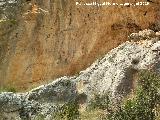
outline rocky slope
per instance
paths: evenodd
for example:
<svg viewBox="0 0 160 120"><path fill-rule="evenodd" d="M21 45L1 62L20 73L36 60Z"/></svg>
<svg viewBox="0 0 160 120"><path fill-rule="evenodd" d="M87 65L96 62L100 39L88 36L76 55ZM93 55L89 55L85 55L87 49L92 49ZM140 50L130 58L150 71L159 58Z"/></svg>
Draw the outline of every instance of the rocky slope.
<svg viewBox="0 0 160 120"><path fill-rule="evenodd" d="M14 0L19 2L13 7L9 4L4 14L6 15L7 19L6 21L0 22L0 86L15 86L15 87L23 90L28 88L33 85L36 85L45 81L48 81L63 75L72 75L86 68L98 58L127 40L128 35L133 32L137 32L142 29L150 28L156 31L160 31L160 26L159 22L160 18L159 4L159 0L152 0L148 6L126 6L96 7L98 6L92 7L76 6L76 0ZM113 2L122 3L127 2L124 0L117 0ZM128 2L138 2L134 0L131 0ZM0 17L5 18L1 13ZM88 2L88 0L83 0L83 2ZM98 0L97 2L102 2L102 0ZM107 2L112 2L112 0L108 0ZM8 0L0 0L4 2Z"/></svg>
<svg viewBox="0 0 160 120"><path fill-rule="evenodd" d="M103 57L94 62L92 65L85 70L80 72L79 74L71 77L66 76L59 78L55 80L51 83L35 88L28 92L24 93L13 93L9 92L9 93L5 92L0 94L0 104L1 108L0 110L1 118L5 118L10 120L12 118L17 120L26 119L33 119L37 114L41 114L45 116L47 120L50 120L51 113L54 113L57 108L57 105L62 105L72 99L78 98L79 104L88 105L88 103L94 99L94 95L97 94L103 95L109 93L110 97L116 102L117 100L120 101L122 97L126 96L128 94L135 88L136 84L136 73L140 70L144 69L148 69L153 70L160 73L160 32L155 33L154 31L150 30L145 30L138 33L134 33L129 36L130 40L124 43L113 49Z"/></svg>

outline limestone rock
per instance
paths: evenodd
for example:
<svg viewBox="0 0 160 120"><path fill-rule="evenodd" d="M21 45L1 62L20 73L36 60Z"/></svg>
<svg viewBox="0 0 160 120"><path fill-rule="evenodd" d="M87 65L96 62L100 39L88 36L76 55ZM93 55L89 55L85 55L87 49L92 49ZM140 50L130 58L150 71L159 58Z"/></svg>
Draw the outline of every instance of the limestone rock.
<svg viewBox="0 0 160 120"><path fill-rule="evenodd" d="M139 31L139 33L132 33L129 37L130 40L137 41L144 40L155 37L156 35L156 34L153 30L147 29L146 29L142 31Z"/></svg>
<svg viewBox="0 0 160 120"><path fill-rule="evenodd" d="M35 118L38 114L42 114L49 120L51 119L51 113L53 113L57 110L59 105L66 103L72 99L80 99L84 101L84 102L80 104L87 104L94 99L94 95L97 94L103 95L108 93L112 99L116 101L120 101L122 96L123 97L129 93L134 89L134 84L135 80L134 77L137 71L144 69L151 69L157 71L155 72L160 72L160 42L159 38L155 37L150 37L146 39L148 40L144 40L143 45L136 42L130 42L128 41L124 43L113 49L102 58L97 60L89 67L85 70L80 72L78 75L70 77L66 76L59 78L55 80L51 83L38 87L26 93L16 93L18 94L10 93L0 93L0 104L1 108L0 110L2 115L5 117L6 113L11 114L14 118L21 119L25 118L26 119L31 119ZM140 36L142 32L146 35L151 35L144 31L140 32Z"/></svg>
<svg viewBox="0 0 160 120"><path fill-rule="evenodd" d="M147 37L154 37L155 36L155 32L154 31L149 29L146 29L142 31L139 31L139 36L144 38Z"/></svg>
<svg viewBox="0 0 160 120"><path fill-rule="evenodd" d="M160 24L159 20L160 16L159 4L160 0L154 0L154 3L150 2L149 6L108 6L110 7L102 6L77 6L75 0L11 0L19 3L8 2L6 6L6 10L4 14L0 11L0 19L7 16L6 21L0 22L0 86L8 86L6 85L14 86L18 89L23 90L29 89L36 85L38 86L44 82L66 75L73 75L78 72L85 69L98 58L103 56L107 52L128 40L127 36L132 33L136 33L140 30L149 28L155 31L160 30ZM117 3L124 3L125 0L116 0ZM131 0L128 2L135 3L135 0ZM107 2L113 2L113 0L107 0ZM104 0L100 0L97 2L104 2ZM89 1L87 0L83 0L84 3ZM0 0L3 1L12 1L10 0ZM0 10L2 7L0 4Z"/></svg>

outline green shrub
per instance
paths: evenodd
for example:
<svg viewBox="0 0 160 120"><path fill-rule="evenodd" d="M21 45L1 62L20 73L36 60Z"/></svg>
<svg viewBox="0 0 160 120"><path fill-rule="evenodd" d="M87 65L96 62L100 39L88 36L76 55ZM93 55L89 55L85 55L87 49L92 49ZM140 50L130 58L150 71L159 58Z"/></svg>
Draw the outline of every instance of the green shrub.
<svg viewBox="0 0 160 120"><path fill-rule="evenodd" d="M107 117L108 120L155 120L156 118L156 113L155 109L157 105L158 105L160 101L159 100L158 90L160 87L160 76L155 73L144 70L139 73L139 76L138 85L135 91L135 95L134 98L130 99L126 101L115 110L116 111L112 110L111 113L110 111Z"/></svg>
<svg viewBox="0 0 160 120"><path fill-rule="evenodd" d="M34 119L35 120L45 120L45 116L41 114L37 115Z"/></svg>
<svg viewBox="0 0 160 120"><path fill-rule="evenodd" d="M16 88L11 86L6 86L8 87L1 87L0 89L0 93L3 92L13 92L13 93L17 92Z"/></svg>
<svg viewBox="0 0 160 120"><path fill-rule="evenodd" d="M60 107L57 111L58 112L53 113L53 118L57 120L75 120L79 118L79 109L78 111L79 107L79 106L77 102L75 101L69 101L69 102Z"/></svg>
<svg viewBox="0 0 160 120"><path fill-rule="evenodd" d="M15 25L16 23L17 25L17 20L15 19L8 19L6 20L0 20L0 23L10 23Z"/></svg>
<svg viewBox="0 0 160 120"><path fill-rule="evenodd" d="M108 108L109 104L110 100L109 102L109 98L108 94L103 95L95 94L95 95L94 99L90 102L89 109L100 109L104 110Z"/></svg>

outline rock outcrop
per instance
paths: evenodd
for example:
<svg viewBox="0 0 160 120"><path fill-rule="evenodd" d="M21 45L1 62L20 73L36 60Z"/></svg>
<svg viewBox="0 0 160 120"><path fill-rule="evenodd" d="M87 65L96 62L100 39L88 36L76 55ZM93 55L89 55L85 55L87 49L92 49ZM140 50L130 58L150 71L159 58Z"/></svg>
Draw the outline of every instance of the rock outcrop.
<svg viewBox="0 0 160 120"><path fill-rule="evenodd" d="M128 41L120 45L112 50L108 53L102 58L96 61L89 67L86 70L82 71L77 75L70 77L65 76L57 79L50 83L36 88L26 93L7 93L5 92L0 94L0 104L1 108L0 110L1 116L6 117L12 117L17 120L22 118L29 119L33 118L40 113L44 115L48 120L50 119L50 115L57 109L57 105L62 105L72 99L76 99L78 96L82 95L86 97L81 98L84 102L80 104L87 104L94 99L95 94L103 95L109 93L110 97L114 100L121 100L121 98L130 93L132 89L134 89L136 80L135 77L137 71L144 69L150 69L160 73L160 37L150 30L145 30L135 34L137 40L137 35L141 37L136 41ZM147 39L141 39L142 36ZM151 38L150 34L154 34ZM131 36L133 37L133 33Z"/></svg>
<svg viewBox="0 0 160 120"><path fill-rule="evenodd" d="M148 6L113 6L107 7L103 6L76 6L76 0L13 0L19 2L13 6L8 3L4 16L0 13L0 17L8 19L0 22L0 86L14 86L18 89L25 90L32 87L53 79L66 75L73 75L78 72L87 68L98 58L127 40L127 36L132 33L144 29L149 28L155 31L160 31L160 4L159 0L152 0ZM117 3L122 3L127 2L124 0L116 0ZM10 3L11 0L0 0L2 1L6 1ZM135 3L135 0L130 0L131 3ZM96 2L104 2L104 0L99 0ZM111 2L114 0L107 0L107 2ZM83 0L83 2L88 2L88 0Z"/></svg>

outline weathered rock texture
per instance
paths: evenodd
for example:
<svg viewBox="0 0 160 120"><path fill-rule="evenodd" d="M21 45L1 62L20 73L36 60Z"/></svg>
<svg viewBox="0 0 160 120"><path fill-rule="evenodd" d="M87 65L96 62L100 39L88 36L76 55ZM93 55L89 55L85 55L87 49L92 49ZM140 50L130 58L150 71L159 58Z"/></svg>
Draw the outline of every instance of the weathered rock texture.
<svg viewBox="0 0 160 120"><path fill-rule="evenodd" d="M75 0L26 0L28 1L23 0L21 5L14 8L17 10L9 9L6 14L13 12L12 17L12 21L8 22L0 22L0 86L14 86L23 90L34 85L56 78L63 75L72 75L83 69L87 68L94 60L100 57L110 50L116 47L127 40L127 36L132 32L136 32L142 29L150 28L156 31L160 30L160 26L159 22L160 18L160 7L159 0L152 0L148 6L123 6L115 7L117 6L106 7L76 6ZM121 3L128 2L123 0L117 0L113 2ZM87 0L83 0L83 2L90 2ZM129 2L135 2L135 0L130 0ZM112 2L112 0L108 0L107 2ZM96 2L103 2L100 0Z"/></svg>
<svg viewBox="0 0 160 120"><path fill-rule="evenodd" d="M78 99L83 99L83 103L79 104L89 103L93 99L95 94L103 95L109 93L111 98L114 100L121 100L121 95L123 97L131 92L135 87L136 80L135 76L137 71L144 69L150 69L160 73L160 40L159 36L154 33L153 31L149 30L145 30L138 33L131 34L130 38L131 42L128 41L124 43L112 50L102 58L96 61L89 67L85 70L80 72L78 75L71 77L64 76L55 80L49 84L43 85L28 92L23 94L5 93L0 94L0 105L1 107L0 112L4 117L13 116L17 119L25 118L30 119L28 118L33 118L39 113L43 114L47 119L51 119L48 117L57 109L56 104L62 105L72 99L74 99L83 94L84 97ZM133 41L136 34L136 41Z"/></svg>

